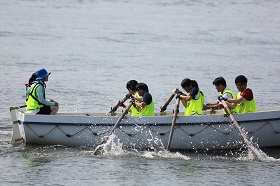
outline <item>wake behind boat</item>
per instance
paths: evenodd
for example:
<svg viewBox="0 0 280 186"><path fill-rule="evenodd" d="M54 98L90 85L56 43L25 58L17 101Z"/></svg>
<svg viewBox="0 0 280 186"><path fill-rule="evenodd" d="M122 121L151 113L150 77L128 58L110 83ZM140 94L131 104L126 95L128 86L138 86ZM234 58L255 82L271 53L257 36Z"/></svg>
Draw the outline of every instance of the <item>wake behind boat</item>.
<svg viewBox="0 0 280 186"><path fill-rule="evenodd" d="M11 107L10 110L13 123L13 132L11 144L26 143L48 145L85 146L97 146L105 139L120 116L120 114L113 115L97 113L92 114L84 113L60 113L56 115L33 115L25 114L23 110L19 107ZM170 149L181 149L185 150L194 149L236 149L244 146L244 141L229 117L225 116L220 112L212 114L208 111L203 113L203 115L183 116L183 113L179 113L177 119ZM158 113L154 116L146 117L135 117L127 116L121 121L120 125L114 132L118 140L122 143L124 148L149 149L166 147L167 145L173 113ZM236 119L248 137L260 147L265 147L280 146L280 108L270 108L261 110L255 113L237 114L234 115Z"/></svg>

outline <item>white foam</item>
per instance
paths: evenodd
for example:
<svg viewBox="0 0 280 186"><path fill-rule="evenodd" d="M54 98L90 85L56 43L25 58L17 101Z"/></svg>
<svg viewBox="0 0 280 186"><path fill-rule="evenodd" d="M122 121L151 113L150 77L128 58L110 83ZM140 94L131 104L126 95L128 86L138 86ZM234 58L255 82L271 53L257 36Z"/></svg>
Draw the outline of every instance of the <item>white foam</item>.
<svg viewBox="0 0 280 186"><path fill-rule="evenodd" d="M280 159L277 159L269 156L259 148L258 144L254 144L254 146L252 145L249 146L249 149L246 155L247 156L243 156L236 159L238 160L247 161L254 161L271 162L280 162ZM250 140L252 140L251 138Z"/></svg>
<svg viewBox="0 0 280 186"><path fill-rule="evenodd" d="M178 152L172 153L174 152L170 152L166 150L162 150L164 151L157 151L159 152L151 151L146 151L139 156L142 156L143 157L152 159L157 158L162 158L173 159L177 159L190 160L191 158L182 154Z"/></svg>
<svg viewBox="0 0 280 186"><path fill-rule="evenodd" d="M105 156L125 156L130 155L139 156L151 159L157 159L161 158L172 159L179 159L188 160L191 158L178 152L173 153L166 150L156 151L139 151L135 149L129 150L125 150L123 149L123 145L116 136L117 135L112 134L107 140L106 143L100 145L95 148L96 149L100 149L100 155ZM92 154L92 152L95 153L95 151L90 151Z"/></svg>
<svg viewBox="0 0 280 186"><path fill-rule="evenodd" d="M98 153L96 152L100 152L101 155L114 156L120 156L124 154L124 150L122 148L123 144L119 142L119 141L113 133L112 135L110 135L106 141L106 143L102 144L97 146L93 152L94 155Z"/></svg>

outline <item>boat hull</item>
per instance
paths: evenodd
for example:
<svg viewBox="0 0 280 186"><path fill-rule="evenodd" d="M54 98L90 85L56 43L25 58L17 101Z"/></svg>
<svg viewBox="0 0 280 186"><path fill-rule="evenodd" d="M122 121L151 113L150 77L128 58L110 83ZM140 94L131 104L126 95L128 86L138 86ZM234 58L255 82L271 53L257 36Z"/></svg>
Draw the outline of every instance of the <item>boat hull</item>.
<svg viewBox="0 0 280 186"><path fill-rule="evenodd" d="M18 115L18 127L20 128L22 140L27 143L49 145L84 146L96 146L101 144L117 121L120 116L100 116L85 114L74 115L68 114L64 114L52 116L42 115L26 115L20 112ZM231 122L230 118L223 115L202 115L198 116L178 116L176 122L170 149L182 149L186 150L193 149L236 149L244 146L244 142L235 125ZM146 149L165 148L167 145L172 119L172 115L168 116L140 117L132 117L128 116L122 120L120 126L114 133L118 142L122 143L124 148ZM253 143L257 143L261 147L280 146L280 111L271 111L267 112L263 112L235 115L235 117L247 136Z"/></svg>

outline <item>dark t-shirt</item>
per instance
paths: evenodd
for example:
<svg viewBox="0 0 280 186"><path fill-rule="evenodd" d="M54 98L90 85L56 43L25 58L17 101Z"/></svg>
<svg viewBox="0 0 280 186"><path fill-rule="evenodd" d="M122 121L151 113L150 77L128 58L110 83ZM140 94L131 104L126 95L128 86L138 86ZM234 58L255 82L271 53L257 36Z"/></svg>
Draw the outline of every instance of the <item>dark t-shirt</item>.
<svg viewBox="0 0 280 186"><path fill-rule="evenodd" d="M193 87L190 93L189 92L189 96L190 96L194 99L197 94L198 94L199 90L197 87Z"/></svg>
<svg viewBox="0 0 280 186"><path fill-rule="evenodd" d="M253 93L251 89L249 88L248 88L242 92L241 95L243 97L247 100L250 101L253 99Z"/></svg>
<svg viewBox="0 0 280 186"><path fill-rule="evenodd" d="M143 99L143 102L147 105L151 104L152 102L152 95L150 93L146 92L145 92L142 99Z"/></svg>

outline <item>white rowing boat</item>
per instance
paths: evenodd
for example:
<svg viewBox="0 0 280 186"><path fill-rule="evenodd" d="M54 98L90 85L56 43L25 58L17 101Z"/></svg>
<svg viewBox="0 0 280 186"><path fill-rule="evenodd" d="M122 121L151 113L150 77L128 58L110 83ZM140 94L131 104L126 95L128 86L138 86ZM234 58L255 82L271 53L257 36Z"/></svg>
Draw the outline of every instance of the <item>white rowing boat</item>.
<svg viewBox="0 0 280 186"><path fill-rule="evenodd" d="M12 107L10 108L13 125L13 134L11 144L22 143L27 143L48 145L85 146L97 146L104 140L120 116L120 114L113 116L107 114L69 113L62 113L55 115L30 115L26 114L18 107ZM198 115L186 117L179 113L177 118L172 141L170 149L238 149L244 145L244 141L230 118L220 113L212 114L205 112L204 115ZM157 114L152 117L135 117L127 116L120 122L120 127L116 129L114 133L119 141L122 143L124 148L149 149L166 147L173 115L172 113L166 113L166 115ZM265 147L280 146L280 108L272 108L268 109L264 109L255 113L239 114L235 114L234 116L244 131L248 138L261 147Z"/></svg>

